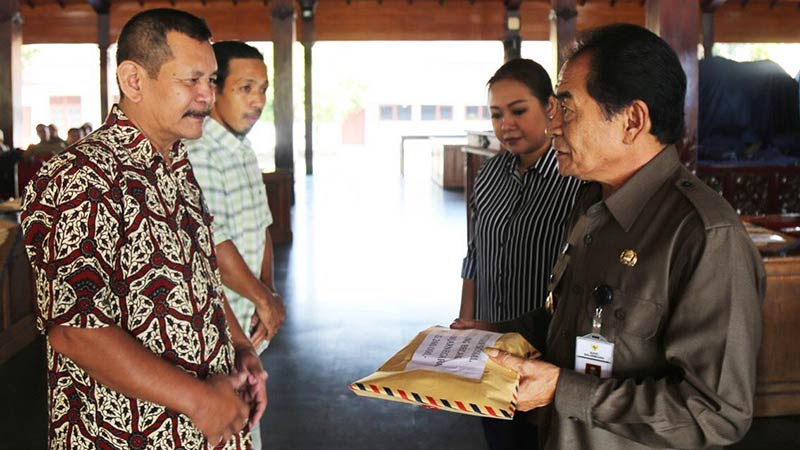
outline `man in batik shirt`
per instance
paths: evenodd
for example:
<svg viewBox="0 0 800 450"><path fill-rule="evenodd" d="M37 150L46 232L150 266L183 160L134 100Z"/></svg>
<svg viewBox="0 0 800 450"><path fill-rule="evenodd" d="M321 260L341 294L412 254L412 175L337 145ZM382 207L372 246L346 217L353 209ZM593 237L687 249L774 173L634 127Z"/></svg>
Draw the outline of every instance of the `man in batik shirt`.
<svg viewBox="0 0 800 450"><path fill-rule="evenodd" d="M253 348L232 315L222 292L208 213L180 138L198 138L214 97L213 88L216 65L205 22L185 12L159 8L135 15L123 28L118 41L117 74L122 98L101 128L48 163L28 187L24 201L23 224L26 246L35 274L38 297L38 327L48 336L49 440L50 449L204 449L208 448L249 449L249 426L258 421L266 405L266 375Z"/></svg>

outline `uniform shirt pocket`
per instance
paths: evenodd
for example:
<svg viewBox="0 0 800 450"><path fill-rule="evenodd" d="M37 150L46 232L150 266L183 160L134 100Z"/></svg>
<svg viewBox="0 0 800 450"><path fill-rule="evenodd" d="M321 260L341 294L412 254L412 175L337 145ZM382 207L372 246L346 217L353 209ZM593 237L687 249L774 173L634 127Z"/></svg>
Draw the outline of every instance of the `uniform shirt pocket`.
<svg viewBox="0 0 800 450"><path fill-rule="evenodd" d="M614 325L613 326L618 332L635 336L645 339L650 339L656 336L658 332L663 312L660 304L654 301L628 297L624 301L611 306Z"/></svg>

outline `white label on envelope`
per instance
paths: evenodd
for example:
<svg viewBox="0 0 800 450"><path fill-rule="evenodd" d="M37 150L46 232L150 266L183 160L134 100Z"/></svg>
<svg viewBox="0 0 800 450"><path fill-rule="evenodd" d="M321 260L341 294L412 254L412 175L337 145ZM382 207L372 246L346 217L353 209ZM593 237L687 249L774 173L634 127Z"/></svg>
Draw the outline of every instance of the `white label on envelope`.
<svg viewBox="0 0 800 450"><path fill-rule="evenodd" d="M575 370L580 373L594 375L601 378L607 378L611 376L613 365L613 361L614 343L610 343L601 336L588 335L576 338Z"/></svg>
<svg viewBox="0 0 800 450"><path fill-rule="evenodd" d="M427 335L406 366L406 371L419 369L446 372L473 379L481 379L488 357L484 351L485 347L493 346L501 334L497 333L479 330L453 330L445 328L433 330Z"/></svg>

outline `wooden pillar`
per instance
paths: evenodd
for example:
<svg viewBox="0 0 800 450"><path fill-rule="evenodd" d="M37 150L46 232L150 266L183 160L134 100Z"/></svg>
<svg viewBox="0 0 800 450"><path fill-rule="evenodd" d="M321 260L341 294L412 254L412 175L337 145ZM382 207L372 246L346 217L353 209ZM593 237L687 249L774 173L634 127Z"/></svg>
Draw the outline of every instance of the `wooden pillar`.
<svg viewBox="0 0 800 450"><path fill-rule="evenodd" d="M714 35L713 36L714 17L713 12L704 12L702 14L702 25L703 47L703 59L713 57Z"/></svg>
<svg viewBox="0 0 800 450"><path fill-rule="evenodd" d="M704 59L709 58L713 56L714 36L714 14L717 8L726 2L726 0L704 0L701 2L702 18L702 39L704 52Z"/></svg>
<svg viewBox="0 0 800 450"><path fill-rule="evenodd" d="M100 97L101 123L105 120L108 113L108 49L110 45L110 0L91 0L91 4L97 14L98 43L100 63Z"/></svg>
<svg viewBox="0 0 800 450"><path fill-rule="evenodd" d="M565 49L575 38L577 30L577 11L576 0L551 0L550 27L550 40L553 53L553 65L555 72L552 77L554 81L558 79L558 73L564 62L563 54Z"/></svg>
<svg viewBox="0 0 800 450"><path fill-rule="evenodd" d="M294 116L292 87L292 47L295 40L295 12L292 0L272 0L272 31L274 54L274 124L276 132L275 164L276 168L290 171L294 170L293 151L293 128Z"/></svg>
<svg viewBox="0 0 800 450"><path fill-rule="evenodd" d="M687 77L687 89L685 103L685 112L686 132L678 147L682 162L691 170L695 170L697 159L698 96L698 81L699 75L697 53L698 42L700 31L700 5L696 2L692 2L684 0L647 0L646 7L646 27L663 38L676 52Z"/></svg>
<svg viewBox="0 0 800 450"><path fill-rule="evenodd" d="M504 0L505 10L505 35L503 43L504 45L504 61L506 62L515 59L521 58L521 46L522 40L520 32L521 26L521 22L519 14L519 10L522 0Z"/></svg>
<svg viewBox="0 0 800 450"><path fill-rule="evenodd" d="M19 11L19 3L14 0L5 0L0 3L0 128L4 132L4 142L11 147L22 145L22 105L21 101L22 65L21 52L22 48L22 17Z"/></svg>
<svg viewBox="0 0 800 450"><path fill-rule="evenodd" d="M305 152L306 174L313 175L313 94L312 83L313 79L312 64L312 51L315 40L314 15L317 4L317 0L300 0L302 15L302 41L304 48L304 96L305 118Z"/></svg>

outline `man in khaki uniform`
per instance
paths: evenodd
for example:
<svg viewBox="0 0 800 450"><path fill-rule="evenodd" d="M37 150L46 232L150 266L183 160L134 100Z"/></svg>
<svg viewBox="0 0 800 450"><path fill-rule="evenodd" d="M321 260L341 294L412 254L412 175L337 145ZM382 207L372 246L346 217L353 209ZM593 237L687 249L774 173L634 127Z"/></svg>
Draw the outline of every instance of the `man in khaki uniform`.
<svg viewBox="0 0 800 450"><path fill-rule="evenodd" d="M456 324L520 332L544 351L543 361L525 360L494 350L490 352L497 361L520 372L519 410L542 408L546 449L717 448L740 440L751 425L756 361L761 333L761 307L766 281L760 258L736 214L726 202L683 167L673 144L683 136L686 79L675 53L659 37L636 25L610 25L585 34L561 72L556 94L562 108L551 126L561 174L592 181L580 189L569 224L568 241L552 272L549 288L552 294L549 313L542 309L512 321L492 324ZM586 340L594 350L584 353L580 344Z"/></svg>

